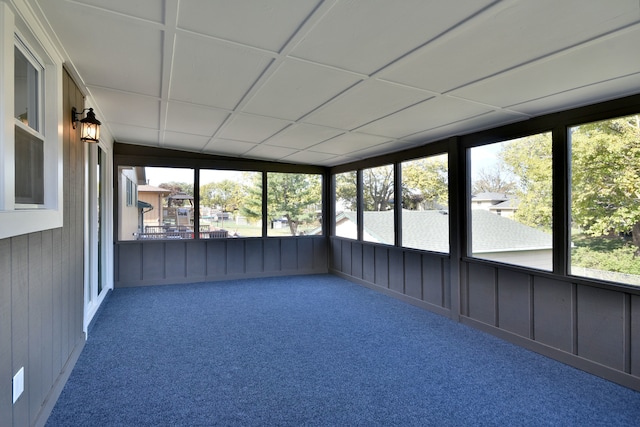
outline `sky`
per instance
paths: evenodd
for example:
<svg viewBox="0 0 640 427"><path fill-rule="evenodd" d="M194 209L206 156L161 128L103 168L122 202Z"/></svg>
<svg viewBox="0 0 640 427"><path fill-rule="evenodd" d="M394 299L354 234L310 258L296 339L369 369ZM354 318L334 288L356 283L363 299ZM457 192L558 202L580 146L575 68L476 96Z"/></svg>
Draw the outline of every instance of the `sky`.
<svg viewBox="0 0 640 427"><path fill-rule="evenodd" d="M163 183L172 182L178 182L193 183L193 169L187 168L172 168L150 167L146 167L145 172L148 184L156 187ZM241 178L241 172L235 171L207 170L201 170L200 184L221 181L226 179L237 180Z"/></svg>

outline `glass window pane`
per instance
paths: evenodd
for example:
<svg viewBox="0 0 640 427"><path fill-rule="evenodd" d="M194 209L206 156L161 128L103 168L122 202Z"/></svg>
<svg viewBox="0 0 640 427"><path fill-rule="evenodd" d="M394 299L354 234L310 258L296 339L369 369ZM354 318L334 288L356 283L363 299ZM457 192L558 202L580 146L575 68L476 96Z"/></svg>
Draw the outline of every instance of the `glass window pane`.
<svg viewBox="0 0 640 427"><path fill-rule="evenodd" d="M335 175L335 192L336 214L336 236L354 239L357 239L357 171L350 171Z"/></svg>
<svg viewBox="0 0 640 427"><path fill-rule="evenodd" d="M38 107L39 109L39 71L34 66L16 46L14 50L15 59L14 64L14 110L15 118L25 125L39 132Z"/></svg>
<svg viewBox="0 0 640 427"><path fill-rule="evenodd" d="M278 236L319 235L323 234L322 225L322 180L320 175L314 174L290 173L282 173L268 172L267 177L267 188L268 236Z"/></svg>
<svg viewBox="0 0 640 427"><path fill-rule="evenodd" d="M571 159L571 237L570 272L574 275L636 285L640 285L640 183L640 115L625 117L581 125L570 129Z"/></svg>
<svg viewBox="0 0 640 427"><path fill-rule="evenodd" d="M552 270L552 142L551 132L522 138L471 148L471 197L472 253L474 257L547 270Z"/></svg>
<svg viewBox="0 0 640 427"><path fill-rule="evenodd" d="M363 201L364 205L363 220L363 240L391 245L395 245L394 206L394 165L382 166L363 170Z"/></svg>
<svg viewBox="0 0 640 427"><path fill-rule="evenodd" d="M258 172L248 172L229 170L200 170L200 204L199 208L200 220L200 238L256 237L260 237L262 233L262 174Z"/></svg>
<svg viewBox="0 0 640 427"><path fill-rule="evenodd" d="M188 168L132 167L119 166L119 191L118 234L120 240L153 239L194 239L194 194L193 190L194 170Z"/></svg>
<svg viewBox="0 0 640 427"><path fill-rule="evenodd" d="M447 154L407 161L402 163L402 246L411 248L449 253L448 184L448 159Z"/></svg>
<svg viewBox="0 0 640 427"><path fill-rule="evenodd" d="M18 204L44 204L44 150L43 141L29 132L16 125L15 128L15 202Z"/></svg>

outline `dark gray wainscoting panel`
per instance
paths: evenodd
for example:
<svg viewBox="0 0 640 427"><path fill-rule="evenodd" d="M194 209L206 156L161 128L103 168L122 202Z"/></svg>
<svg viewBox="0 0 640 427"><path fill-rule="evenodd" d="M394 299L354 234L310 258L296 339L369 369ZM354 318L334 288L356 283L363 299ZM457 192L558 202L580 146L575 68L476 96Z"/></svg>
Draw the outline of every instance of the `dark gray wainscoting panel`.
<svg viewBox="0 0 640 427"><path fill-rule="evenodd" d="M467 291L468 299L463 306L467 308L466 312L461 313L470 317L491 325L495 325L497 316L496 308L497 290L497 270L491 266L471 264L467 266L469 280L467 281L468 287Z"/></svg>
<svg viewBox="0 0 640 427"><path fill-rule="evenodd" d="M532 301L531 280L529 276L523 273L506 270L498 271L498 326L503 329L530 339L533 334L531 326L532 306Z"/></svg>
<svg viewBox="0 0 640 427"><path fill-rule="evenodd" d="M389 248L381 246L374 246L374 253L373 268L375 276L374 283L379 286L386 288L390 287L389 286Z"/></svg>
<svg viewBox="0 0 640 427"><path fill-rule="evenodd" d="M300 237L235 239L145 241L118 242L115 246L116 267L115 276L115 287L122 287L185 283L278 275L305 274L320 274L328 272L326 238L311 236Z"/></svg>
<svg viewBox="0 0 640 427"><path fill-rule="evenodd" d="M577 286L577 352L580 356L619 370L624 370L625 366L624 350L626 329L625 324L628 320L625 308L626 295L619 292L583 286Z"/></svg>
<svg viewBox="0 0 640 427"><path fill-rule="evenodd" d="M340 238L333 236L330 240L331 272L355 282L421 307L448 316L450 309L450 266L448 254L436 254L402 248Z"/></svg>
<svg viewBox="0 0 640 427"><path fill-rule="evenodd" d="M548 273L539 273L507 266L496 265L473 260L461 263L463 290L461 294L463 311L461 321L487 331L541 353L635 389L640 389L640 296L635 292L605 288L568 278L553 277Z"/></svg>
<svg viewBox="0 0 640 427"><path fill-rule="evenodd" d="M640 337L640 296L632 295L630 299L631 309L630 308L631 322L631 326L629 332L629 337L626 337L631 343L630 355L629 360L631 374L640 378L640 339L631 339L631 337Z"/></svg>
<svg viewBox="0 0 640 427"><path fill-rule="evenodd" d="M397 248L391 248L388 250L389 264L389 274L388 278L389 288L395 292L405 294L405 285L404 262L404 254L402 250Z"/></svg>
<svg viewBox="0 0 640 427"><path fill-rule="evenodd" d="M533 321L534 339L551 347L567 352L573 352L574 342L574 312L575 308L573 297L573 284L543 277L533 277L534 312Z"/></svg>

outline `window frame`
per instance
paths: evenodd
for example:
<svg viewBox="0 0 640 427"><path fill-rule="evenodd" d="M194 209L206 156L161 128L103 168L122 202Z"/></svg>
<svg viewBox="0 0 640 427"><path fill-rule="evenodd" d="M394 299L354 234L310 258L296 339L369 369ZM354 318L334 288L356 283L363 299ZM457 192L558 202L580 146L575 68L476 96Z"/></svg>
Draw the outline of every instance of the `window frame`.
<svg viewBox="0 0 640 427"><path fill-rule="evenodd" d="M465 148L467 154L468 164L466 176L466 181L467 191L465 191L465 214L468 220L466 224L466 233L467 243L463 251L463 255L469 259L486 261L499 264L544 272L553 272L555 267L555 255L557 252L555 235L557 228L554 224L554 215L555 213L553 205L556 198L554 195L556 189L554 183L555 164L557 163L554 154L555 139L553 130L547 128L535 131L522 133L511 136L498 137L493 140L485 141L481 144L473 145ZM473 253L473 239L472 220L474 211L483 209L473 209L471 200L472 192L472 165L473 161L471 153L474 148L485 147L496 144L509 143L523 139L548 134L549 134L551 145L550 149L551 153L551 199L552 203L551 207L551 218L552 222L550 239L551 241L550 258L547 262L549 263L549 268L544 268L515 262L499 257L482 257L480 252ZM507 251L503 253L509 253L513 251Z"/></svg>
<svg viewBox="0 0 640 427"><path fill-rule="evenodd" d="M407 230L403 229L401 233L400 246L406 249L417 250L445 254L450 254L451 250L451 237L449 234L449 230L451 226L450 221L450 196L449 173L450 156L448 152L440 152L442 153L430 154L415 158L410 158L399 162L397 167L399 168L401 180L400 187L401 193L398 199L401 201L400 208L400 212L401 222L400 227L404 227L405 222L403 202L405 189L404 180L404 169L405 165L414 162L431 159L444 158L446 167L447 185L447 204L446 209L441 210L441 214L446 216L447 220L447 234L446 251L441 251L434 249L428 249L410 246L406 244L405 235Z"/></svg>
<svg viewBox="0 0 640 427"><path fill-rule="evenodd" d="M312 165L299 165L269 162L260 160L241 159L167 149L119 143L114 143L113 148L114 153L113 168L114 173L118 177L120 167L147 167L170 168L188 168L193 170L194 176L194 188L200 188L200 170L212 170L246 172L254 172L262 175L262 230L260 236L245 236L233 237L239 239L313 239L327 236L328 224L327 215L323 214L328 211L327 201L329 177L328 168ZM267 221L267 176L268 172L291 173L317 175L321 178L322 226L322 233L318 235L280 236L268 236ZM113 236L115 244L148 243L143 240L124 240L119 237L119 231L121 220L117 205L114 209L114 229ZM114 200L119 200L125 196L120 185L115 185ZM200 207L200 196L199 191L194 191L194 207ZM194 227L200 228L200 215L194 215ZM200 238L199 233L195 233L194 238L188 241L200 241L208 239Z"/></svg>
<svg viewBox="0 0 640 427"><path fill-rule="evenodd" d="M49 38L39 26L34 24L38 22L28 9L22 4L10 5L3 2L0 6L1 39L0 44L0 123L0 160L5 166L0 176L0 239L63 226L63 160L62 59ZM44 137L43 146L44 204L21 204L15 202L15 127L16 121L14 111L14 54L17 44L17 38L30 55L39 61L43 68L40 78L41 89L40 94L41 99L39 123L39 133Z"/></svg>

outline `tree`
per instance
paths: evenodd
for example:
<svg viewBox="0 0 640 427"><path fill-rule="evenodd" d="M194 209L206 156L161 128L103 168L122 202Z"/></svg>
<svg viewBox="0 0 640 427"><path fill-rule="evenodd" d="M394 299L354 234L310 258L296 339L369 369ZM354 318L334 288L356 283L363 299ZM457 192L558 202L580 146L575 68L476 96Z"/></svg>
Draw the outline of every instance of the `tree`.
<svg viewBox="0 0 640 427"><path fill-rule="evenodd" d="M226 179L222 181L208 183L201 186L200 191L200 202L201 206L217 207L223 212L232 212L238 209L241 204L245 193L241 184L233 180Z"/></svg>
<svg viewBox="0 0 640 427"><path fill-rule="evenodd" d="M403 208L414 210L421 206L431 209L441 206L448 206L448 170L446 157L436 157L424 158L404 163L402 167L402 186L403 190L402 201Z"/></svg>
<svg viewBox="0 0 640 427"><path fill-rule="evenodd" d="M312 224L318 221L317 211L321 209L322 200L321 193L321 176L314 174L290 173L267 173L267 206L268 220L272 222L285 217L292 235L298 235L300 226L304 224ZM242 208L243 214L252 218L262 217L262 177L256 174Z"/></svg>
<svg viewBox="0 0 640 427"><path fill-rule="evenodd" d="M513 194L516 188L516 184L512 177L510 177L503 163L499 163L493 168L488 170L483 168L479 170L472 184L472 194L489 193Z"/></svg>
<svg viewBox="0 0 640 427"><path fill-rule="evenodd" d="M157 187L162 188L169 190L170 192L169 197L177 194L182 193L192 196L194 195L193 187L193 183L188 183L171 181L170 182L162 183Z"/></svg>
<svg viewBox="0 0 640 427"><path fill-rule="evenodd" d="M365 211L384 211L393 208L394 192L394 169L393 165L387 165L363 170L363 198Z"/></svg>
<svg viewBox="0 0 640 427"><path fill-rule="evenodd" d="M345 210L352 211L357 211L357 171L349 171L335 175L335 189L336 203L342 206Z"/></svg>
<svg viewBox="0 0 640 427"><path fill-rule="evenodd" d="M572 221L586 233L593 236L624 233L631 234L633 243L636 247L635 255L640 255L640 116L633 116L605 121L580 126L572 129L571 139L572 147Z"/></svg>
<svg viewBox="0 0 640 427"><path fill-rule="evenodd" d="M159 188L163 188L170 191L168 198L174 196L178 194L185 194L194 197L193 183L189 183L170 181L172 182L162 183L159 186ZM171 202L176 206L183 206L185 202L183 199L178 199Z"/></svg>
<svg viewBox="0 0 640 427"><path fill-rule="evenodd" d="M243 174L243 193L246 195L240 207L240 214L253 221L262 221L262 173L249 172Z"/></svg>
<svg viewBox="0 0 640 427"><path fill-rule="evenodd" d="M551 132L513 140L503 145L499 157L505 169L515 177L511 194L515 194L519 203L514 219L524 224L549 230L552 226L552 137Z"/></svg>

